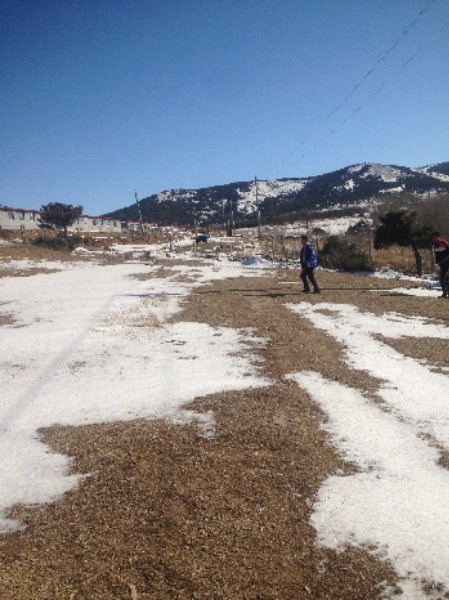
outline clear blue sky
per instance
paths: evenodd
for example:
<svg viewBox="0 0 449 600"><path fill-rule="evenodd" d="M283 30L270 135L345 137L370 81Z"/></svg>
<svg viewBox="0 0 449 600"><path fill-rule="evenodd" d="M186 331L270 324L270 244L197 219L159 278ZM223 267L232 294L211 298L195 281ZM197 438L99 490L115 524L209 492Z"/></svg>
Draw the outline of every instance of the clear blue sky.
<svg viewBox="0 0 449 600"><path fill-rule="evenodd" d="M172 188L195 188L246 180L317 175L360 162L421 166L449 160L449 0L0 0L0 205L34 209L51 201L82 205L86 214L99 215L133 203L135 188L140 198Z"/></svg>

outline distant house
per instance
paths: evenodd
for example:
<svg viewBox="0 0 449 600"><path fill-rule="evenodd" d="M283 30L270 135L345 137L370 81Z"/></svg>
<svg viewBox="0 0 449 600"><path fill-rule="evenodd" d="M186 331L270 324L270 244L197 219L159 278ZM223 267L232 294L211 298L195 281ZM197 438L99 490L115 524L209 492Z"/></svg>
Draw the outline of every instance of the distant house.
<svg viewBox="0 0 449 600"><path fill-rule="evenodd" d="M140 223L131 221L123 221L111 218L82 215L68 229L69 231L83 233L114 233L135 232L140 231L141 227ZM40 215L39 211L33 210L27 210L0 206L0 230L19 231L39 230L40 219ZM144 233L160 229L156 223L143 223L142 225Z"/></svg>
<svg viewBox="0 0 449 600"><path fill-rule="evenodd" d="M67 229L70 231L74 231L82 233L88 232L105 233L122 233L122 225L121 221L114 219L99 217L95 217L83 215L80 218L76 219L72 226Z"/></svg>
<svg viewBox="0 0 449 600"><path fill-rule="evenodd" d="M18 231L39 229L40 217L39 211L10 208L8 207L0 206L0 229Z"/></svg>
<svg viewBox="0 0 449 600"><path fill-rule="evenodd" d="M141 231L146 232L150 232L161 231L162 229L158 224L154 223L142 223L134 221L122 221L122 231L137 232Z"/></svg>

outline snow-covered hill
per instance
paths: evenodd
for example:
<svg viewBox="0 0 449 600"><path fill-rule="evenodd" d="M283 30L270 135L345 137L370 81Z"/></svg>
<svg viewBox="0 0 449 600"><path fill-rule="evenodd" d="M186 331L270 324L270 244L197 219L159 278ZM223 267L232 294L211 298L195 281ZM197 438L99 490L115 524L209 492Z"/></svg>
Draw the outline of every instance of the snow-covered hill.
<svg viewBox="0 0 449 600"><path fill-rule="evenodd" d="M334 172L312 177L239 182L194 190L177 189L165 191L144 199L140 203L144 220L163 223L176 223L180 224L224 222L232 218L247 221L254 220L259 207L266 221L291 220L312 213L339 211L365 211L376 204L376 199L392 194L405 193L427 196L440 193L449 193L449 162L417 168L369 163L363 163L349 166ZM106 215L115 218L138 219L137 206L132 205Z"/></svg>

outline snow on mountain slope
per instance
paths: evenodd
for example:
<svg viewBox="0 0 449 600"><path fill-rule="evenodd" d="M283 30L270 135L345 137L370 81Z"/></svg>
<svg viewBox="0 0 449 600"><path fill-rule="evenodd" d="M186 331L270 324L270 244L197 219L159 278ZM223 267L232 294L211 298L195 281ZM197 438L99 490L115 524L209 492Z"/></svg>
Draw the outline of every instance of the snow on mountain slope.
<svg viewBox="0 0 449 600"><path fill-rule="evenodd" d="M354 208L357 213L361 208L375 205L379 198L404 192L419 197L426 197L441 193L449 193L449 162L417 168L375 163L360 163L320 175L304 178L291 178L242 181L197 189L174 189L161 192L140 201L143 218L151 222L184 224L201 223L205 224L250 218L253 222L259 207L266 223L284 217L290 219L306 213L310 216L322 211L349 210ZM137 207L133 205L105 215L112 218L137 219Z"/></svg>
<svg viewBox="0 0 449 600"><path fill-rule="evenodd" d="M371 164L366 172L361 176L365 178L369 176L377 177L388 183L392 182L396 182L404 176L403 171L393 167L387 165L375 164Z"/></svg>
<svg viewBox="0 0 449 600"><path fill-rule="evenodd" d="M437 165L430 165L422 168L414 169L414 171L427 175L436 179L443 182L449 182L449 175L444 174L433 170L434 167L437 167Z"/></svg>
<svg viewBox="0 0 449 600"><path fill-rule="evenodd" d="M238 209L246 214L256 211L260 202L267 197L275 198L292 193L301 191L305 186L309 180L307 179L287 179L285 180L271 180L251 182L248 190L237 188L240 199Z"/></svg>

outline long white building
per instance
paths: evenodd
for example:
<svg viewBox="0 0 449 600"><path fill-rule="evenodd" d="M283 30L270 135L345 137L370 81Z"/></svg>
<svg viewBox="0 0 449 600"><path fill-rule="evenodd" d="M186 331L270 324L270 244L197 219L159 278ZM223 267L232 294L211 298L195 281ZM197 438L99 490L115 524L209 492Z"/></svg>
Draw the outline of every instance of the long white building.
<svg viewBox="0 0 449 600"><path fill-rule="evenodd" d="M76 219L73 225L69 227L69 231L84 233L90 232L94 233L120 233L132 231L138 231L140 227L140 223L131 221L126 221L102 217L94 217L83 215L78 219ZM0 230L17 231L27 231L39 229L40 221L40 213L36 210L27 210L0 206ZM143 223L143 230L146 232L153 231L159 227L154 223Z"/></svg>

